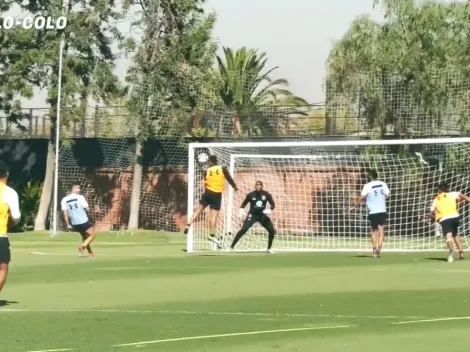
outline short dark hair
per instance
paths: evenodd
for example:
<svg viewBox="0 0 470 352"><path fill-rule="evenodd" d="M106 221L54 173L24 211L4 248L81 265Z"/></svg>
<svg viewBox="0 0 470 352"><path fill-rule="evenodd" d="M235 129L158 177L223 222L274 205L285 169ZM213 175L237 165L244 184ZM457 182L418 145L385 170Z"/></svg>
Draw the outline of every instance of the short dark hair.
<svg viewBox="0 0 470 352"><path fill-rule="evenodd" d="M78 181L74 181L71 186L72 187L77 186L81 186L81 183Z"/></svg>
<svg viewBox="0 0 470 352"><path fill-rule="evenodd" d="M441 182L438 186L438 190L442 192L449 192L450 187L449 187L448 183L444 182Z"/></svg>
<svg viewBox="0 0 470 352"><path fill-rule="evenodd" d="M0 161L0 178L4 178L8 177L9 173L9 169L6 163L2 161Z"/></svg>
<svg viewBox="0 0 470 352"><path fill-rule="evenodd" d="M215 155L210 155L208 159L208 161L212 163L212 164L216 164L218 163L217 156Z"/></svg>
<svg viewBox="0 0 470 352"><path fill-rule="evenodd" d="M367 171L367 173L371 178L376 179L378 178L378 174L376 170L371 169Z"/></svg>
<svg viewBox="0 0 470 352"><path fill-rule="evenodd" d="M262 181L258 180L255 182L255 185L260 184L262 186L264 186Z"/></svg>

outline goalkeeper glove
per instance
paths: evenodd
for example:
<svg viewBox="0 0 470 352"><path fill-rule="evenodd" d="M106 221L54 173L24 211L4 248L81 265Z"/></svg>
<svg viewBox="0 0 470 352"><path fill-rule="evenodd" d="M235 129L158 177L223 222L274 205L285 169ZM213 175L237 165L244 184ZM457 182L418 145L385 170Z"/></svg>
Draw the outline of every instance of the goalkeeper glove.
<svg viewBox="0 0 470 352"><path fill-rule="evenodd" d="M264 211L263 209L263 214L267 215L271 214L272 210L271 212L271 209L265 209Z"/></svg>
<svg viewBox="0 0 470 352"><path fill-rule="evenodd" d="M241 218L245 217L245 213L244 209L240 208L239 211L239 217Z"/></svg>

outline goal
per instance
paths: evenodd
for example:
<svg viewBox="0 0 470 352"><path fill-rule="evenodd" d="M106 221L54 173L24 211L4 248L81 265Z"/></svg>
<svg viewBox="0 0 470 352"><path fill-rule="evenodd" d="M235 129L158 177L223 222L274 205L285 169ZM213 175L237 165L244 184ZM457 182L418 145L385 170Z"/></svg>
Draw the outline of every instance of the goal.
<svg viewBox="0 0 470 352"><path fill-rule="evenodd" d="M372 168L378 171L380 179L389 185L391 196L388 201L388 218L384 251L406 252L411 251L438 251L446 249L439 228L425 218L439 183L446 180L454 191L470 192L470 174L467 169L470 162L470 138L442 138L437 139L391 140L299 141L215 143L193 143L189 145L188 194L188 218L192 215L204 188L203 181L205 166L197 162L199 153L216 154L220 164L228 168L239 188L238 193L227 185L223 195L223 202L217 226L217 236L222 237L223 248L228 248L243 219L238 218L238 210L246 194L253 190L256 179L263 181L265 189L273 195L277 207L271 216L277 231L274 247L275 251L370 251L370 231L366 207L362 206L352 210L353 202L366 182L366 170ZM217 250L207 239L209 232L208 216L205 211L188 232L187 243L187 252L200 252ZM237 246L239 251L258 251L266 249L267 233L257 224L244 236ZM460 233L463 237L468 237L470 223L469 208L462 204L460 210L462 217Z"/></svg>

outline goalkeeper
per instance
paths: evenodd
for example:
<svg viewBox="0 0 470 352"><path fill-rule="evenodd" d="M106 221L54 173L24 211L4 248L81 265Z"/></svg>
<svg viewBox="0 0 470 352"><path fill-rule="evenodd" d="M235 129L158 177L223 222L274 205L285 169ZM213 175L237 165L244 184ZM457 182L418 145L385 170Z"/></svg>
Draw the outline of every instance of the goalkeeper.
<svg viewBox="0 0 470 352"><path fill-rule="evenodd" d="M255 191L248 193L240 207L239 216L245 218L243 225L236 235L231 246L232 251L238 242L255 223L260 223L268 232L268 252L272 254L271 250L275 234L275 229L271 220L268 216L275 208L275 203L270 193L263 190L263 183L260 181L256 181L255 186ZM248 215L245 215L245 211L244 209L249 202L250 204ZM269 202L270 209L265 208Z"/></svg>

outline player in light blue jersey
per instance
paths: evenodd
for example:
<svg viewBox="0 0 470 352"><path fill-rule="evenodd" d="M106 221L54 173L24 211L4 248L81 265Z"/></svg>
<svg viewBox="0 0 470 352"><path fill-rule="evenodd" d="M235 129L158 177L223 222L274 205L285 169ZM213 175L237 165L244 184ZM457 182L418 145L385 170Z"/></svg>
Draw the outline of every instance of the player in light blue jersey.
<svg viewBox="0 0 470 352"><path fill-rule="evenodd" d="M386 183L377 180L378 176L377 172L374 170L369 170L367 173L368 183L363 188L359 199L359 203L365 203L368 209L368 216L372 230L371 237L374 257L379 257L382 247L384 239L384 228L387 218L387 210L386 201L390 195L390 191Z"/></svg>
<svg viewBox="0 0 470 352"><path fill-rule="evenodd" d="M95 256L90 245L95 238L95 233L87 212L88 210L88 204L84 196L80 194L80 184L77 182L72 185L71 193L62 199L61 205L68 231L69 229L80 233L83 241L82 245L78 249L81 256L86 248L90 256Z"/></svg>

